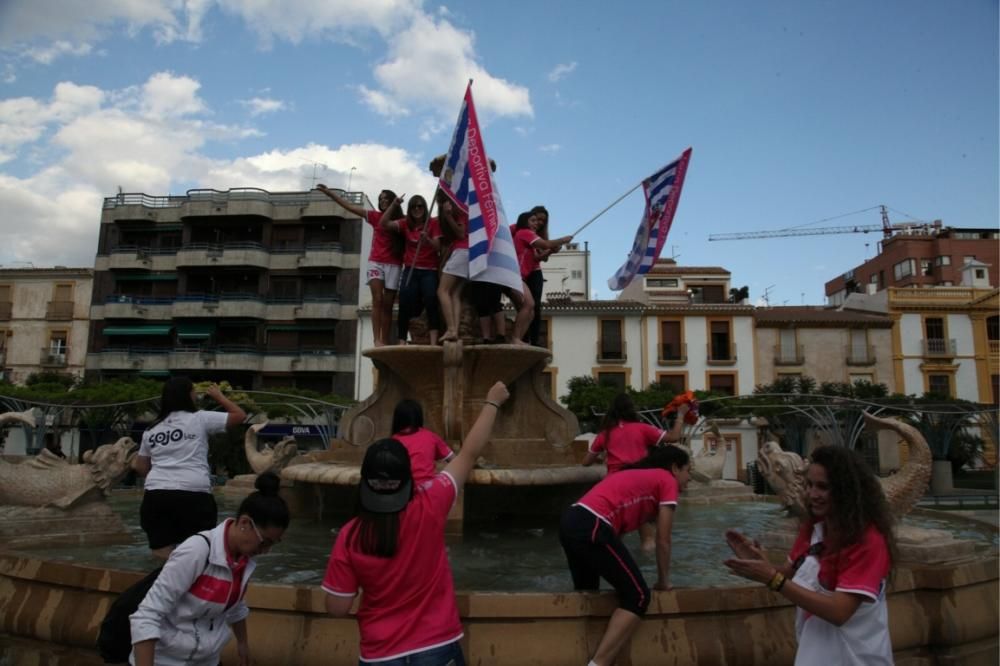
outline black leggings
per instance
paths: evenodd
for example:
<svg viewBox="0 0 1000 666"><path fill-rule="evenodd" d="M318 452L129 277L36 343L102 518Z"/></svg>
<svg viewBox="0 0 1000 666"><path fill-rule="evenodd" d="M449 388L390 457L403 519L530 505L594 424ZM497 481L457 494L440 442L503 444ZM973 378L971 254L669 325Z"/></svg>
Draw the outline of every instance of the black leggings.
<svg viewBox="0 0 1000 666"><path fill-rule="evenodd" d="M620 607L641 617L645 614L650 602L650 589L630 553L612 529L610 525L582 506L573 505L563 514L560 526L560 540L566 555L575 589L583 591L599 589L599 581L602 577L611 584L618 594Z"/></svg>
<svg viewBox="0 0 1000 666"><path fill-rule="evenodd" d="M524 279L525 284L527 285L534 301L534 317L527 331L525 341L534 346L538 346L541 321L541 303L544 284L543 274L541 270L535 270Z"/></svg>
<svg viewBox="0 0 1000 666"><path fill-rule="evenodd" d="M419 316L422 311L426 309L427 315L428 330L440 330L440 313L437 295L438 281L438 275L436 270L424 269L413 269L411 277L407 283L407 277L410 270L408 267L402 271L399 291L398 340L402 342L408 340L409 323L411 319Z"/></svg>

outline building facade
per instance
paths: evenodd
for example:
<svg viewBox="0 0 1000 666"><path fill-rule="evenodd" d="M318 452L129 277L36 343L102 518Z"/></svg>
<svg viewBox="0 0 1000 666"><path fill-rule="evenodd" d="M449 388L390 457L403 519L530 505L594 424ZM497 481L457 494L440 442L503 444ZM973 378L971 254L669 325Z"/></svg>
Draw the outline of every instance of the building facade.
<svg viewBox="0 0 1000 666"><path fill-rule="evenodd" d="M885 384L891 393L896 391L892 349L892 334L893 320L884 312L861 311L820 306L757 307L754 314L756 337L756 372L758 384L767 384L786 377L809 377L819 382L853 383L859 381Z"/></svg>
<svg viewBox="0 0 1000 666"><path fill-rule="evenodd" d="M94 272L88 268L57 268L0 269L0 370L3 380L21 384L31 374L44 371L66 373L79 377L83 375L87 351L88 315Z"/></svg>
<svg viewBox="0 0 1000 666"><path fill-rule="evenodd" d="M362 222L319 192L272 193L247 187L230 191L192 190L183 196L156 197L139 194L123 194L105 199L95 266L87 372L103 377L130 375L161 377L179 373L198 380L226 381L245 389L295 387L349 395L353 394ZM369 208L363 193L342 194Z"/></svg>
<svg viewBox="0 0 1000 666"><path fill-rule="evenodd" d="M825 293L830 305L841 305L851 293L875 293L891 287L913 287L952 286L961 284L963 267L970 261L991 267L992 275L987 286L1000 286L997 280L1000 232L996 229L958 228L927 226L907 229L879 242L877 256L825 283Z"/></svg>

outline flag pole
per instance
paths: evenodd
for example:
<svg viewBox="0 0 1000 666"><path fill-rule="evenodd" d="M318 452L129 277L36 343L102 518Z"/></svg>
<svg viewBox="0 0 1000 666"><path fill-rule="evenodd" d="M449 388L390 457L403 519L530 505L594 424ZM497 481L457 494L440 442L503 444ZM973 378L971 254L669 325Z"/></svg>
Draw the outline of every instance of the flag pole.
<svg viewBox="0 0 1000 666"><path fill-rule="evenodd" d="M642 185L643 181L640 182L623 194L595 215L578 229L570 235L574 237L576 236L605 213Z"/></svg>

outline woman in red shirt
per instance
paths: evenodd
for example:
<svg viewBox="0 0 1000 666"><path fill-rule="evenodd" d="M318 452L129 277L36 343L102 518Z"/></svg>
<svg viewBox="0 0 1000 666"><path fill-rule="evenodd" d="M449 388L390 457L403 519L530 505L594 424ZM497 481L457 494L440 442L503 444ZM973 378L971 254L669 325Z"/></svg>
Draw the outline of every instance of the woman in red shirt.
<svg viewBox="0 0 1000 666"><path fill-rule="evenodd" d="M673 519L679 493L686 488L691 473L688 453L675 445L653 448L648 456L599 482L563 514L560 526L560 540L567 558L575 590L597 591L602 577L618 592L619 603L590 663L594 665L611 666L624 645L637 628L650 603L650 589L633 557L620 538L653 519L656 524L656 557L658 577L654 589L671 590L669 575Z"/></svg>
<svg viewBox="0 0 1000 666"><path fill-rule="evenodd" d="M812 452L806 474L808 515L802 522L798 536L784 565L775 567L757 543L735 530L728 530L725 538L737 557L724 562L735 574L764 584L796 605L796 634L798 643L795 664L801 666L840 664L889 666L894 662L888 627L886 589L895 553L894 523L881 484L858 453L844 446L822 446Z"/></svg>
<svg viewBox="0 0 1000 666"><path fill-rule="evenodd" d="M430 218L426 201L421 195L415 195L408 201L406 217L398 221L382 219L381 224L385 229L402 233L405 241L403 259L397 328L399 344L406 344L410 320L426 310L430 344L437 345L440 327L440 315L437 295L439 254L441 247L440 239L442 235L437 218ZM395 206L401 204L401 200L397 198Z"/></svg>
<svg viewBox="0 0 1000 666"><path fill-rule="evenodd" d="M380 224L383 215L388 215L387 220L397 220L403 216L400 207L394 204L398 197L391 190L383 190L379 193L377 201L378 210L368 210L346 199L323 184L317 184L317 189L332 199L343 208L367 221L373 228L372 242L365 274L372 298L372 322L374 345L378 347L387 344L390 339L393 307L400 282L402 255L401 237Z"/></svg>
<svg viewBox="0 0 1000 666"><path fill-rule="evenodd" d="M454 454L443 439L433 432L424 427L424 416L420 403L411 399L404 399L397 404L394 410L391 429L393 438L401 442L406 448L410 456L413 481L418 486L436 474L435 463L440 460L450 461Z"/></svg>
<svg viewBox="0 0 1000 666"><path fill-rule="evenodd" d="M531 211L523 213L518 217L514 242L523 281L524 294L530 294L534 305L534 310L531 318L521 326L522 330L515 329L513 343L524 344L538 345L538 326L532 328L532 322L539 318L544 280L539 262L572 240L572 236L566 236L553 240L547 239L547 211L542 210L539 214ZM534 330L534 338L529 336L530 330Z"/></svg>
<svg viewBox="0 0 1000 666"><path fill-rule="evenodd" d="M358 516L345 524L337 536L322 585L328 612L337 617L346 616L360 591L361 599L357 614L360 633L360 663L392 665L412 663L465 665L459 641L463 636L444 539L446 518L475 463L487 443L498 412L510 395L503 383L497 382L488 392L479 415L458 454L442 472L418 487L413 483L410 458L404 446L394 439L381 439L370 446L362 463Z"/></svg>

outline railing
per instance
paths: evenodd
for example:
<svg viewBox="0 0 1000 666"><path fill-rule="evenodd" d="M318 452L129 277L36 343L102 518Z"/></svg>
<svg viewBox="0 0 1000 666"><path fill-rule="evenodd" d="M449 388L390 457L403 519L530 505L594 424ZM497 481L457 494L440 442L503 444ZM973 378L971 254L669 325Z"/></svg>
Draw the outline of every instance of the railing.
<svg viewBox="0 0 1000 666"><path fill-rule="evenodd" d="M118 294L113 294L106 297L104 301L105 304L123 304L146 305L170 305L176 300L177 296L158 297Z"/></svg>
<svg viewBox="0 0 1000 666"><path fill-rule="evenodd" d="M660 343L659 348L659 363L664 364L683 364L687 362L687 347L686 343Z"/></svg>
<svg viewBox="0 0 1000 666"><path fill-rule="evenodd" d="M55 349L46 347L41 349L40 361L40 365L51 367L65 367L68 362L69 349L65 347Z"/></svg>
<svg viewBox="0 0 1000 666"><path fill-rule="evenodd" d="M104 300L104 304L164 305L171 305L176 302L207 302L216 303L221 300L244 300L263 301L270 305L300 305L310 303L339 303L341 299L338 295L325 295L315 296L311 295L288 297L263 297L254 293L238 292L215 294L199 292L174 296L158 297L118 294L107 295Z"/></svg>
<svg viewBox="0 0 1000 666"><path fill-rule="evenodd" d="M195 242L182 245L178 250L185 251L205 251L209 254L221 254L229 250L252 250L265 251L265 247L262 243L254 241L233 241L220 243Z"/></svg>
<svg viewBox="0 0 1000 666"><path fill-rule="evenodd" d="M597 341L597 361L603 363L624 363L627 359L627 346L626 341L622 340L619 345L610 344L606 341Z"/></svg>
<svg viewBox="0 0 1000 666"><path fill-rule="evenodd" d="M47 304L46 315L46 319L50 321L57 321L72 320L74 312L74 301L49 301Z"/></svg>
<svg viewBox="0 0 1000 666"><path fill-rule="evenodd" d="M991 355L996 355L1000 354L1000 340L988 340L989 351Z"/></svg>
<svg viewBox="0 0 1000 666"><path fill-rule="evenodd" d="M775 365L800 365L804 364L804 350L803 345L779 345L774 346L774 361Z"/></svg>
<svg viewBox="0 0 1000 666"><path fill-rule="evenodd" d="M730 343L727 345L720 345L706 344L706 358L708 364L723 365L731 365L737 362L736 343Z"/></svg>
<svg viewBox="0 0 1000 666"><path fill-rule="evenodd" d="M109 254L133 254L138 257L145 257L157 255L172 255L177 253L180 248L179 246L163 248L128 244L120 244L110 249Z"/></svg>
<svg viewBox="0 0 1000 666"><path fill-rule="evenodd" d="M207 201L213 203L227 203L231 201L261 201L276 205L303 205L313 202L325 202L331 200L319 191L274 193L258 188L238 188L225 191L210 189L193 189L188 191L186 196L154 196L141 193L124 193L104 199L103 209L113 209L120 206L137 205L149 208L172 208L179 207L186 203ZM360 192L345 192L341 190L334 190L343 198L355 204L363 204L364 194Z"/></svg>
<svg viewBox="0 0 1000 666"><path fill-rule="evenodd" d="M249 354L267 356L293 356L297 355L316 356L341 356L337 352L328 348L323 348L312 346L299 346L280 349L273 349L263 348L257 345L239 344L223 344L210 346L178 346L162 348L135 346L109 347L100 350L100 354L126 354L131 356L160 355L175 353L185 353L209 355L226 354Z"/></svg>
<svg viewBox="0 0 1000 666"><path fill-rule="evenodd" d="M923 340L924 356L936 356L940 357L947 356L954 356L956 353L956 343L955 339L946 339L928 338Z"/></svg>
<svg viewBox="0 0 1000 666"><path fill-rule="evenodd" d="M890 301L960 300L971 300L989 290L964 287L935 287L931 288L921 287L914 287L910 288L890 288Z"/></svg>
<svg viewBox="0 0 1000 666"><path fill-rule="evenodd" d="M870 345L866 345L858 347L851 345L847 345L845 351L846 364L856 366L873 365L875 362L875 356L874 347Z"/></svg>

